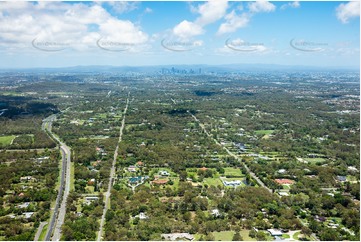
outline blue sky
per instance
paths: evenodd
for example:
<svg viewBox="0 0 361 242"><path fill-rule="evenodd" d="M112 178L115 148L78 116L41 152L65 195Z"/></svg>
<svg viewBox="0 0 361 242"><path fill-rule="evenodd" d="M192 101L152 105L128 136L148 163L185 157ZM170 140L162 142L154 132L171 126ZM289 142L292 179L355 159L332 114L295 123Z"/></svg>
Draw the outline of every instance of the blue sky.
<svg viewBox="0 0 361 242"><path fill-rule="evenodd" d="M334 1L310 2L269 2L265 1L251 2L230 2L218 0L206 2L148 2L35 2L0 2L0 68L17 67L57 67L83 65L108 65L121 66L185 64L223 64L250 63L342 67L360 67L360 2L338 2Z"/></svg>

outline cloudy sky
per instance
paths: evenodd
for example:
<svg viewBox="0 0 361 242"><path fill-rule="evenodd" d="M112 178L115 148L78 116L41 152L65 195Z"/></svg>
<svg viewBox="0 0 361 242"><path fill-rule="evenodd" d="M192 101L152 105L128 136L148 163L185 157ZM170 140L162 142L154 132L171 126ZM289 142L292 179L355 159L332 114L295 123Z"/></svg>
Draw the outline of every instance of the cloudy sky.
<svg viewBox="0 0 361 242"><path fill-rule="evenodd" d="M259 1L255 2L214 0L197 2L181 1L169 2L155 1L127 2L53 2L0 2L0 68L17 67L57 67L81 65L110 65L121 66L177 64L219 64L252 63L295 65L347 67L358 67L360 63L360 2L339 2L333 1L325 2L277 2Z"/></svg>

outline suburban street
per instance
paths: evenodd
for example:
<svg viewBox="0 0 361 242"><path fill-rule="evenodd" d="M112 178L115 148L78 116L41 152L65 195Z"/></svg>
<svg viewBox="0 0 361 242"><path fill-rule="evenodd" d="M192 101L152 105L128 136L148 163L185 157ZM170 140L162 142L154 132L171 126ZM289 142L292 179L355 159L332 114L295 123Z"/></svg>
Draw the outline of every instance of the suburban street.
<svg viewBox="0 0 361 242"><path fill-rule="evenodd" d="M47 223L48 222L41 222L39 226L36 234L34 238L34 241L39 241L39 238L44 227Z"/></svg>
<svg viewBox="0 0 361 242"><path fill-rule="evenodd" d="M113 183L115 172L115 167L118 154L119 145L122 140L123 131L125 124L125 119L128 107L129 101L129 94L128 92L128 97L126 102L126 106L123 113L123 117L119 133L119 137L117 145L114 154L109 180L107 192L105 194L105 203L99 229L97 236L97 241L101 241L103 239L102 237L105 220L106 213L109 208L109 203L111 190Z"/></svg>
<svg viewBox="0 0 361 242"><path fill-rule="evenodd" d="M196 116L192 114L188 111L188 112L200 126L207 136L213 139L215 143L223 148L228 154L236 159L241 162L241 161L238 156L231 152L228 148L224 147L221 143L219 143L217 139L213 138L212 137L205 128L204 124L200 122L200 121ZM265 185L256 175L256 174L251 171L250 170L247 165L243 163L244 166L247 171L254 180L262 187L266 189L270 192L272 193L272 190Z"/></svg>

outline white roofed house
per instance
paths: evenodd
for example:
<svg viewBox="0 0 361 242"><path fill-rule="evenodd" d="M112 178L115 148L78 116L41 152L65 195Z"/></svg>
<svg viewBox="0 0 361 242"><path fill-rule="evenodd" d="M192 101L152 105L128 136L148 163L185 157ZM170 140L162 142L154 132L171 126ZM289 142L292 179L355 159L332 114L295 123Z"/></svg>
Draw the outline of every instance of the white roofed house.
<svg viewBox="0 0 361 242"><path fill-rule="evenodd" d="M239 180L235 180L233 181L223 181L223 183L225 186L234 187L239 186L241 185L241 181Z"/></svg>
<svg viewBox="0 0 361 242"><path fill-rule="evenodd" d="M283 232L277 229L267 229L267 230L271 235L272 236L282 236L283 233L281 233Z"/></svg>
<svg viewBox="0 0 361 242"><path fill-rule="evenodd" d="M215 216L213 217L217 217L221 216L221 214L218 209L214 209L211 211L211 215Z"/></svg>
<svg viewBox="0 0 361 242"><path fill-rule="evenodd" d="M129 166L128 169L129 172L136 172L136 167L134 166Z"/></svg>
<svg viewBox="0 0 361 242"><path fill-rule="evenodd" d="M17 206L19 208L27 208L30 204L30 202L26 202Z"/></svg>
<svg viewBox="0 0 361 242"><path fill-rule="evenodd" d="M25 177L20 177L20 181L22 182L35 181L36 181L36 178L34 178L31 176L23 176Z"/></svg>
<svg viewBox="0 0 361 242"><path fill-rule="evenodd" d="M22 214L26 219L28 219L32 217L34 213L35 212L26 212Z"/></svg>
<svg viewBox="0 0 361 242"><path fill-rule="evenodd" d="M140 215L136 215L135 218L137 218L137 217L141 220L148 219L149 218L145 213L141 212L141 213L138 214Z"/></svg>
<svg viewBox="0 0 361 242"><path fill-rule="evenodd" d="M169 234L162 234L161 237L166 240L169 241L170 241L187 240L192 241L194 240L194 236L188 233L173 233Z"/></svg>
<svg viewBox="0 0 361 242"><path fill-rule="evenodd" d="M165 170L161 171L160 170L159 175L164 176L168 176L171 174L167 171L163 171Z"/></svg>

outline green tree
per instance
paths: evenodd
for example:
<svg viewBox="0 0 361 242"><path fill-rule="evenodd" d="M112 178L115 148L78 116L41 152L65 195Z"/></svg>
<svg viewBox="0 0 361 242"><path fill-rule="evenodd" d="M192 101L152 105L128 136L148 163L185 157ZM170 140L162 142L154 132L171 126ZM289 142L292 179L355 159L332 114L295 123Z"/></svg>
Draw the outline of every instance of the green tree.
<svg viewBox="0 0 361 242"><path fill-rule="evenodd" d="M243 237L241 236L239 232L236 232L233 236L232 241L243 241Z"/></svg>

